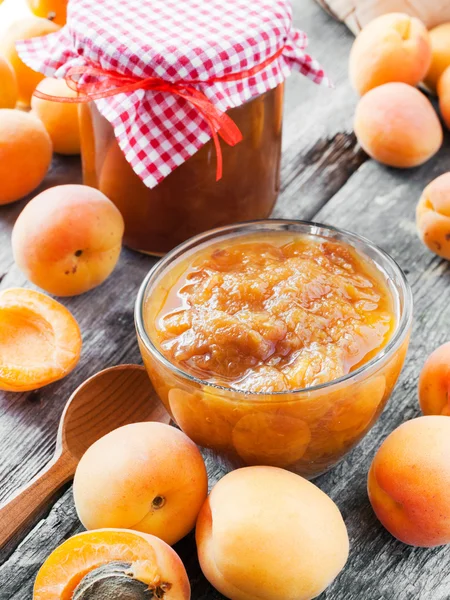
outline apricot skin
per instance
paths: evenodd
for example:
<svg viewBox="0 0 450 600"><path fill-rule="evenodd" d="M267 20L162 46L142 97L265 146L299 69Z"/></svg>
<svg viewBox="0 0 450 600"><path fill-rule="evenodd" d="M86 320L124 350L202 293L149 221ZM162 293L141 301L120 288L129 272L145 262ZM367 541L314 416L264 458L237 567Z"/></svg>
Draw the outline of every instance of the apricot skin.
<svg viewBox="0 0 450 600"><path fill-rule="evenodd" d="M29 202L17 219L12 234L12 242L13 252L16 263L29 280L48 292L57 296L69 296L81 294L101 284L112 272L119 258L124 227L122 216L113 203L99 191L87 186L77 185L65 185L54 187L44 191Z"/></svg>
<svg viewBox="0 0 450 600"><path fill-rule="evenodd" d="M77 469L74 482L74 499L79 518L87 529L116 527L132 529L152 534L172 545L186 535L194 526L198 514L207 494L207 473L201 454L195 445L185 434L171 426L160 423L150 422L124 426L106 435L89 448L82 458Z"/></svg>
<svg viewBox="0 0 450 600"><path fill-rule="evenodd" d="M417 206L416 213L416 223L419 235L422 241L432 252L445 259L450 260L450 171L440 176L431 182L424 190Z"/></svg>
<svg viewBox="0 0 450 600"><path fill-rule="evenodd" d="M256 466L238 469L226 475L216 485L202 508L197 521L196 538L200 565L206 577L219 592L233 600L310 600L320 594L332 581L344 566L347 559L349 546L347 531L339 511L333 501L314 485L301 477L277 467Z"/></svg>
<svg viewBox="0 0 450 600"><path fill-rule="evenodd" d="M51 163L52 155L52 146L50 138L43 125L35 116L24 112L12 109L0 109L0 205L11 203L32 192L43 180Z"/></svg>
<svg viewBox="0 0 450 600"><path fill-rule="evenodd" d="M26 0L30 9L36 16L46 18L46 19L51 17L52 21L57 24L62 26L66 23L67 7L68 0Z"/></svg>
<svg viewBox="0 0 450 600"><path fill-rule="evenodd" d="M450 66L450 23L443 23L434 28L429 31L429 36L432 52L432 58L430 66L425 78L424 82L432 92L436 91L439 79L446 68Z"/></svg>
<svg viewBox="0 0 450 600"><path fill-rule="evenodd" d="M429 100L415 88L403 83L387 83L368 92L359 102L355 113L354 130L359 143L369 156L380 162L393 167L408 168L420 165L432 157L440 148L443 138L442 128L438 118Z"/></svg>
<svg viewBox="0 0 450 600"><path fill-rule="evenodd" d="M427 72L431 62L431 48L427 30L423 23L418 19L402 13L389 13L376 18L366 25L358 35L351 49L349 65L349 74L351 83L354 89L361 95L376 87L389 82L402 82L415 86L421 81Z"/></svg>
<svg viewBox="0 0 450 600"><path fill-rule="evenodd" d="M404 423L388 436L376 454L369 472L368 481L369 498L376 515L387 530L400 541L413 546L432 547L450 543L450 433L450 418L443 416L423 416Z"/></svg>
<svg viewBox="0 0 450 600"><path fill-rule="evenodd" d="M53 101L33 96L31 100L31 106L33 113L40 118L51 138L54 152L65 155L72 155L80 153L80 135L78 119L78 104ZM65 81L51 78L47 78L38 83L37 90L52 96L73 98L77 95L75 91L68 87Z"/></svg>
<svg viewBox="0 0 450 600"><path fill-rule="evenodd" d="M0 108L15 108L16 102L17 102L18 92L17 82L14 70L8 61L0 55Z"/></svg>
<svg viewBox="0 0 450 600"><path fill-rule="evenodd" d="M448 129L450 129L450 66L443 72L438 82L437 89L439 100L439 106L442 117Z"/></svg>
<svg viewBox="0 0 450 600"><path fill-rule="evenodd" d="M433 351L427 359L420 374L418 390L420 406L424 415L443 415L450 416L450 342L447 342Z"/></svg>

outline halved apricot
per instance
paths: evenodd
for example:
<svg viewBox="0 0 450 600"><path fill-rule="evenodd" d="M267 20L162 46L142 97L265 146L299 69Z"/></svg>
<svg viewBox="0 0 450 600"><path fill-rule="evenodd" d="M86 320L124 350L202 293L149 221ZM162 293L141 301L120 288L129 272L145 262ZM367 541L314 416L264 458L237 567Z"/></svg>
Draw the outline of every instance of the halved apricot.
<svg viewBox="0 0 450 600"><path fill-rule="evenodd" d="M188 600L190 596L190 585L184 566L175 551L163 541L151 535L127 530L108 529L85 532L74 536L63 543L49 556L39 571L34 586L33 600L88 600L96 598L126 598L132 600L143 600L154 597L166 600Z"/></svg>
<svg viewBox="0 0 450 600"><path fill-rule="evenodd" d="M80 355L82 342L79 327L74 317L65 307L55 300L39 292L22 288L11 288L0 292L0 389L7 391L24 391L36 389L62 378L72 371L78 362Z"/></svg>

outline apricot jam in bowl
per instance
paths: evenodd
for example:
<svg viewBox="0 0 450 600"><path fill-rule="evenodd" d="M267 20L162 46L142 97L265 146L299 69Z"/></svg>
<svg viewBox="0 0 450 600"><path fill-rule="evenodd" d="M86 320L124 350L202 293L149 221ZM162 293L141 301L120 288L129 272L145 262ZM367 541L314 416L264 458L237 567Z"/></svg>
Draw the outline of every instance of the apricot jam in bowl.
<svg viewBox="0 0 450 600"><path fill-rule="evenodd" d="M328 470L348 453L375 423L391 394L406 356L412 319L412 298L410 288L399 266L386 253L360 236L324 225L298 221L264 220L224 227L202 234L177 247L152 269L142 285L136 303L136 328L143 360L158 395L178 426L198 445L211 449L225 461L228 468L258 464L280 466L310 478Z"/></svg>

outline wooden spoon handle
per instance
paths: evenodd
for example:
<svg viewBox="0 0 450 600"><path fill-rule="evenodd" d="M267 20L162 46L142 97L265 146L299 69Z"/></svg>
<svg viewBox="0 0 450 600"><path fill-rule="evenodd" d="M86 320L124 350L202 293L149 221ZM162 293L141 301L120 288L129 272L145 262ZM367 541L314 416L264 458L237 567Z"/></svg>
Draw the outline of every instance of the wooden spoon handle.
<svg viewBox="0 0 450 600"><path fill-rule="evenodd" d="M0 548L15 535L26 522L36 516L45 506L54 493L65 483L73 477L76 465L71 456L67 454L62 454L54 457L42 471L8 500L0 506Z"/></svg>

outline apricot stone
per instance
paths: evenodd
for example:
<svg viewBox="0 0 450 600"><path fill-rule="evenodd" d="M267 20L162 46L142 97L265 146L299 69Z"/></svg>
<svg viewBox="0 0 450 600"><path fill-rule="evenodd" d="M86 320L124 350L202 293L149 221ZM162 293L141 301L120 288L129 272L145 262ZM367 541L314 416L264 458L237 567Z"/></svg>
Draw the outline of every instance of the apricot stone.
<svg viewBox="0 0 450 600"><path fill-rule="evenodd" d="M424 415L443 415L450 416L450 342L447 342L433 351L426 361L420 375L418 391L420 405Z"/></svg>
<svg viewBox="0 0 450 600"><path fill-rule="evenodd" d="M33 112L40 118L52 140L54 152L66 155L80 154L80 134L78 118L78 103L71 103L59 102L40 98L33 96L31 100L31 107ZM65 81L60 79L46 78L39 83L36 89L46 94L61 97L75 98L78 94L68 86Z"/></svg>
<svg viewBox="0 0 450 600"><path fill-rule="evenodd" d="M17 102L18 92L17 82L14 70L8 61L0 55L0 109L5 108L14 108Z"/></svg>
<svg viewBox="0 0 450 600"><path fill-rule="evenodd" d="M81 294L101 284L112 272L116 265L120 255L124 224L121 214L112 202L98 190L83 185L63 185L47 189L29 202L17 219L12 234L12 242L13 252L16 263L29 280L46 291L57 296L69 296Z"/></svg>
<svg viewBox="0 0 450 600"><path fill-rule="evenodd" d="M351 50L349 64L349 74L351 83L355 90L361 95L376 87L389 82L402 82L415 86L422 80L427 72L431 62L431 48L428 33L424 24L418 19L402 13L388 13L373 20L363 28L356 38Z"/></svg>
<svg viewBox="0 0 450 600"><path fill-rule="evenodd" d="M50 138L43 125L35 116L18 110L10 109L0 109L0 205L7 204L17 200L33 191L43 180L51 163L52 153L52 146Z"/></svg>
<svg viewBox="0 0 450 600"><path fill-rule="evenodd" d="M332 500L313 484L299 476L276 467L255 466L238 469L226 475L216 485L202 508L197 521L196 538L200 565L206 577L217 590L232 600L310 600L320 594L334 579L345 565L348 556L349 546L347 531L339 510Z"/></svg>
<svg viewBox="0 0 450 600"><path fill-rule="evenodd" d="M416 222L419 235L424 244L434 253L450 261L450 171L438 177L429 184L424 190L417 206L416 215Z"/></svg>
<svg viewBox="0 0 450 600"><path fill-rule="evenodd" d="M413 546L431 547L450 543L450 433L450 419L445 416L423 416L404 423L388 436L376 454L369 472L368 481L368 493L373 508L378 518L387 530L400 541Z"/></svg>
<svg viewBox="0 0 450 600"><path fill-rule="evenodd" d="M124 426L106 435L91 446L83 456L77 468L74 483L74 499L79 518L87 529L108 528L126 528L152 534L172 545L186 535L194 526L198 514L207 494L207 473L202 457L197 447L184 433L173 427L161 423L147 422Z"/></svg>
<svg viewBox="0 0 450 600"><path fill-rule="evenodd" d="M439 100L439 106L442 117L448 129L450 129L450 66L443 72L438 82L437 89Z"/></svg>
<svg viewBox="0 0 450 600"><path fill-rule="evenodd" d="M424 82L431 91L435 92L440 78L445 69L450 66L450 23L444 23L435 27L429 31L429 37L431 45L432 55L431 64L424 80Z"/></svg>
<svg viewBox="0 0 450 600"><path fill-rule="evenodd" d="M390 166L401 168L407 168L417 166L425 162L437 152L442 144L443 134L439 120L429 100L415 88L403 83L387 83L370 91L359 101L356 111L354 125L355 133L361 146L372 158Z"/></svg>

